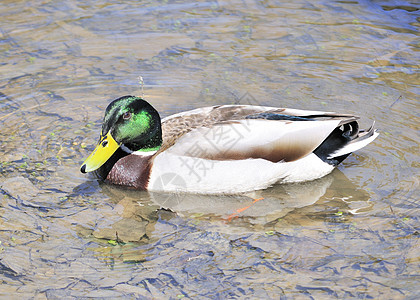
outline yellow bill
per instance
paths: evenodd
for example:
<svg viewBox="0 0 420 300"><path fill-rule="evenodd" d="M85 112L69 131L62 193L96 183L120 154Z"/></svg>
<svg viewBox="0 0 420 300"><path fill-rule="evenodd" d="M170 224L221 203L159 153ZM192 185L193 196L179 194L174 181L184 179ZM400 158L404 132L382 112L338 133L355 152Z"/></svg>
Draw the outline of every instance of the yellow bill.
<svg viewBox="0 0 420 300"><path fill-rule="evenodd" d="M103 136L94 150L83 163L81 167L81 172L84 173L91 172L96 170L102 166L113 154L120 146L114 139L109 132L104 136Z"/></svg>

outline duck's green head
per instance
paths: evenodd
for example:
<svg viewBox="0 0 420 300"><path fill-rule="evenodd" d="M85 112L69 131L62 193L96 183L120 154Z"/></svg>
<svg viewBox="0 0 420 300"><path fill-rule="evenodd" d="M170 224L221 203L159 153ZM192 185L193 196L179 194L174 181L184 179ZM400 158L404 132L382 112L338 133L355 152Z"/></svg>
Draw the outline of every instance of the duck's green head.
<svg viewBox="0 0 420 300"><path fill-rule="evenodd" d="M108 161L115 152L120 148L129 153L133 151L155 151L159 149L162 143L161 121L158 112L147 102L139 97L131 96L124 96L111 102L106 109L100 139L96 147L89 157L84 162L81 167L81 173L95 171Z"/></svg>

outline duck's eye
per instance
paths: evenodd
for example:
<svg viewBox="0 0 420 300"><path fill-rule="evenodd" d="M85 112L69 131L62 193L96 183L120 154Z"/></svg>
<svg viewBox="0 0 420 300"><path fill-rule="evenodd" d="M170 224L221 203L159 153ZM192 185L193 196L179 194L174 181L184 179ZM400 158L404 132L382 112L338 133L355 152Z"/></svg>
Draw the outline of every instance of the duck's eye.
<svg viewBox="0 0 420 300"><path fill-rule="evenodd" d="M132 112L125 112L123 115L123 119L126 120L130 119L132 114L130 113Z"/></svg>

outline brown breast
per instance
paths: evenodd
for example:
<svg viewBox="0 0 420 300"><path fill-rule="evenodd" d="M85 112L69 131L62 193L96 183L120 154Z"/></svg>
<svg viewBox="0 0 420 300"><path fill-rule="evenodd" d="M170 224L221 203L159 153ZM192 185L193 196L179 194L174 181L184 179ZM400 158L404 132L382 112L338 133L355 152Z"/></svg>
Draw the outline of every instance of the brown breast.
<svg viewBox="0 0 420 300"><path fill-rule="evenodd" d="M137 155L131 154L120 159L113 167L109 173L106 179L109 182L113 184L131 187L138 189L146 190L148 185L152 164L152 156L145 157Z"/></svg>

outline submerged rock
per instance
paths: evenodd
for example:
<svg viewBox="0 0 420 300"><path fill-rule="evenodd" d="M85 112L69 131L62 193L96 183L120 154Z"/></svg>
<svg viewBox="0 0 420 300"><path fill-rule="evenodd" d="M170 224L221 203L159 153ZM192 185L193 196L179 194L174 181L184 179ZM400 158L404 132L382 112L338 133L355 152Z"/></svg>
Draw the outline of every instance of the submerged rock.
<svg viewBox="0 0 420 300"><path fill-rule="evenodd" d="M97 238L116 240L124 242L134 242L138 241L145 235L146 231L146 227L148 223L147 221L138 221L134 219L125 218L118 221L111 225L111 227L101 228L96 229L92 234Z"/></svg>
<svg viewBox="0 0 420 300"><path fill-rule="evenodd" d="M40 193L39 189L34 186L30 181L30 180L21 176L16 177L8 178L0 185L1 189L5 191L9 195L14 198L23 200L24 201L28 201L34 198Z"/></svg>
<svg viewBox="0 0 420 300"><path fill-rule="evenodd" d="M11 203L12 199L17 200L19 204L22 204L26 206L37 208L42 208L47 209L51 207L51 194L47 192L47 193L40 190L28 179L21 176L9 178L0 184L0 188L12 198L6 199L0 203L4 206L8 204L16 205Z"/></svg>

